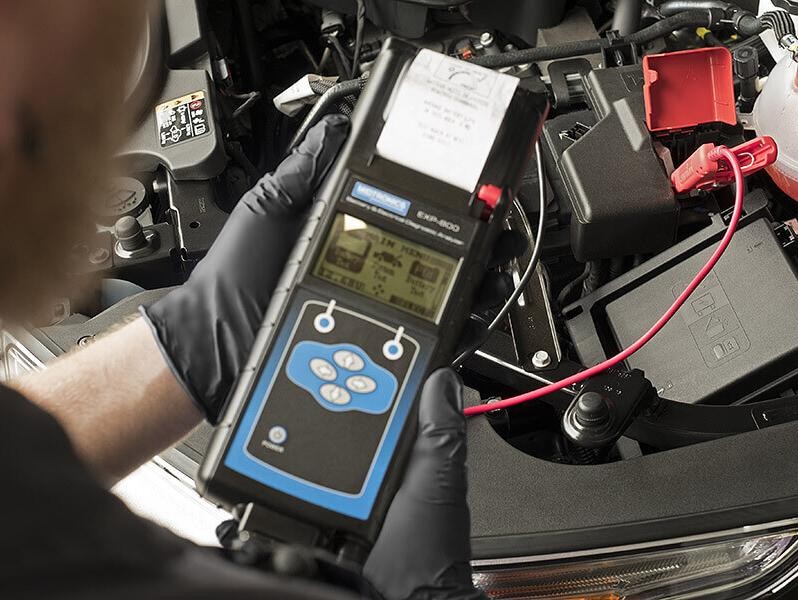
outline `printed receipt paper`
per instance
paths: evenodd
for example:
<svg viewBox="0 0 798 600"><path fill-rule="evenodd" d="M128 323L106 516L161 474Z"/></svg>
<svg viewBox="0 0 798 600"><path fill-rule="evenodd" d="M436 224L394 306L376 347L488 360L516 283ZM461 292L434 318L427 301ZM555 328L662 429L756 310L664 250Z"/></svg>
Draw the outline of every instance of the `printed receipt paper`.
<svg viewBox="0 0 798 600"><path fill-rule="evenodd" d="M519 80L514 77L470 64L466 62L424 49L420 51L405 75L393 100L387 120L377 144L377 152L382 157L470 192L475 189Z"/></svg>

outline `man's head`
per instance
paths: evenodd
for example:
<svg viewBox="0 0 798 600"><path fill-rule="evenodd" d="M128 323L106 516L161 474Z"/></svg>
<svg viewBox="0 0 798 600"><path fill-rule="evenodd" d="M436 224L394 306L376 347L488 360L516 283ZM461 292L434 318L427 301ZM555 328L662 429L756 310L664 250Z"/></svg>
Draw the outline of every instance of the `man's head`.
<svg viewBox="0 0 798 600"><path fill-rule="evenodd" d="M71 246L89 222L87 211L92 196L100 191L111 173L113 149L124 133L127 125L122 108L126 80L148 3L135 0L0 0L0 120L0 317L25 317L58 291Z"/></svg>

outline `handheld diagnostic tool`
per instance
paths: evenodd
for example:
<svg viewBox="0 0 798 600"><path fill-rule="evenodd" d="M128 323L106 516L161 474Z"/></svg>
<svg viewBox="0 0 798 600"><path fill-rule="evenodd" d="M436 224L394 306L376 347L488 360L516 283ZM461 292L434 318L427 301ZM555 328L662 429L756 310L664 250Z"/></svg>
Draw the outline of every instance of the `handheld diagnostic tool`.
<svg viewBox="0 0 798 600"><path fill-rule="evenodd" d="M276 290L244 373L239 379L197 478L199 492L225 507L251 503L326 531L344 531L370 541L374 538L401 477L403 462L415 436L415 402L427 374L451 361L461 328L468 319L473 297L548 108L544 98L525 90L520 80L392 39L386 42L352 118L351 134L318 198Z"/></svg>

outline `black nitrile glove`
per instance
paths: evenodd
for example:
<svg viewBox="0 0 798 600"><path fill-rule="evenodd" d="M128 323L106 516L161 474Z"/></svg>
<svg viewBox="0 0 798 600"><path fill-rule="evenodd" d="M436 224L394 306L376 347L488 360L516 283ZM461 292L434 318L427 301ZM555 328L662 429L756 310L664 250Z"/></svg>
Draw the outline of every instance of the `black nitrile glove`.
<svg viewBox="0 0 798 600"><path fill-rule="evenodd" d="M326 117L309 131L304 141L274 172L263 177L238 203L208 254L197 266L185 284L151 306L142 310L170 367L187 392L211 423L216 423L225 400L248 355L269 304L270 299L303 224L305 211L311 204L315 193L335 159L348 133L348 119L340 114Z"/></svg>
<svg viewBox="0 0 798 600"><path fill-rule="evenodd" d="M364 575L384 600L472 600L486 598L472 584L470 562L470 517L466 500L467 482L465 462L466 458L466 422L463 413L463 386L458 376L450 369L439 369L426 380L419 406L419 427L417 437L402 484L391 505L379 537L364 567Z"/></svg>

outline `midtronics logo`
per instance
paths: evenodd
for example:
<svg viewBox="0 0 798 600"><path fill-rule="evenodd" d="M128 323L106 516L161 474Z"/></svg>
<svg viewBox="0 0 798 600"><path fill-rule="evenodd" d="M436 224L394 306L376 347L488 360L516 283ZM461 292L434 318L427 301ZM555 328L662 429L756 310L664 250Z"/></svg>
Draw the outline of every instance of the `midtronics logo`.
<svg viewBox="0 0 798 600"><path fill-rule="evenodd" d="M402 216L406 216L410 208L411 204L409 200L361 182L356 182L351 192L351 196L357 199L382 208Z"/></svg>

